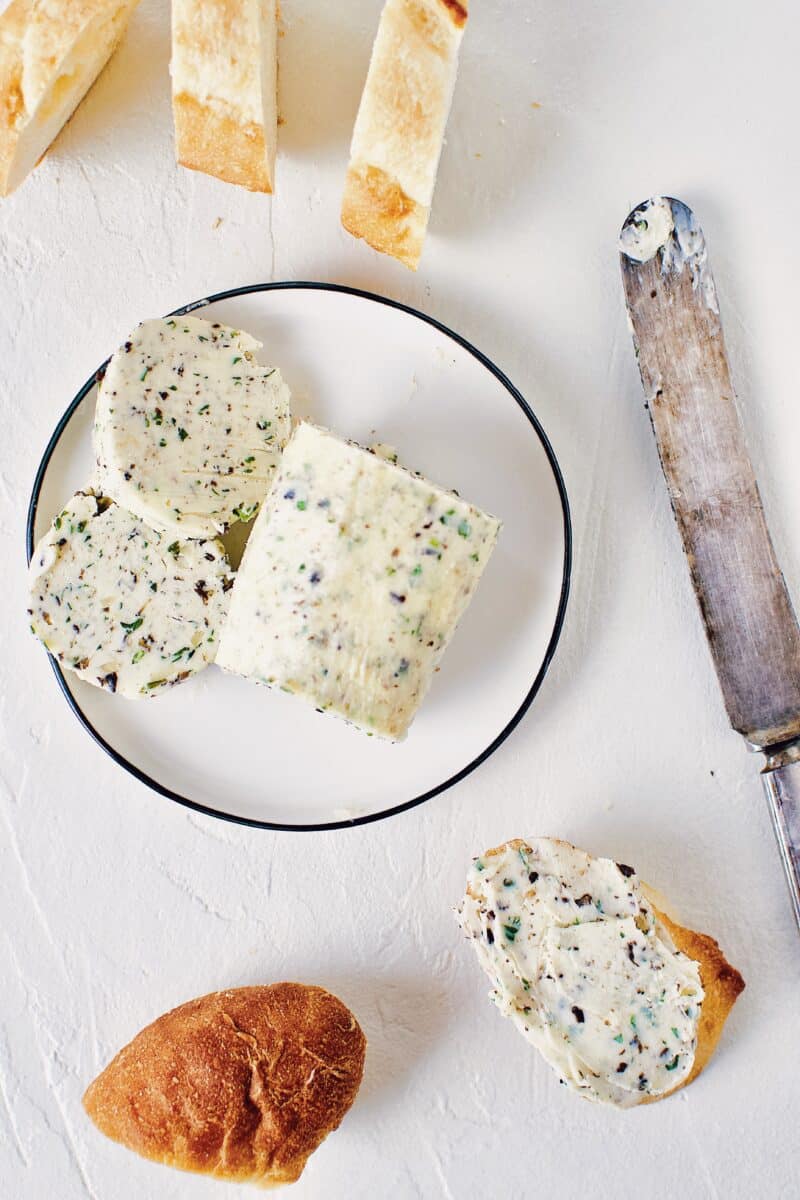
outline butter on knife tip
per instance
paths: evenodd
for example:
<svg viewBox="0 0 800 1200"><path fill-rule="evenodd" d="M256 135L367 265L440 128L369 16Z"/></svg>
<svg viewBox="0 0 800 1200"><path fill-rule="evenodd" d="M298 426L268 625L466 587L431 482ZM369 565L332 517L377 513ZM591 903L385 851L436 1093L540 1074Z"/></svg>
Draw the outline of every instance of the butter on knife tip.
<svg viewBox="0 0 800 1200"><path fill-rule="evenodd" d="M659 196L645 201L630 212L623 224L619 239L620 254L631 263L642 264L649 262L660 253L662 274L681 273L685 268L689 271L694 289L699 290L709 309L715 313L719 311L714 281L708 265L708 255L704 234L692 210L681 201L669 197Z"/></svg>

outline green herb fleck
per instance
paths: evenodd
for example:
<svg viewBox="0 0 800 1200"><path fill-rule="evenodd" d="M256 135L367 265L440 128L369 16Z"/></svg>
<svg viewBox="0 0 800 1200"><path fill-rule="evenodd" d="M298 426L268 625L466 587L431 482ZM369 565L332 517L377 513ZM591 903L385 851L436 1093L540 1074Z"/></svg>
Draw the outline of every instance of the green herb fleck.
<svg viewBox="0 0 800 1200"><path fill-rule="evenodd" d="M144 656L146 652L144 648L140 648L132 655L132 662L135 663L139 662Z"/></svg>
<svg viewBox="0 0 800 1200"><path fill-rule="evenodd" d="M666 1063L666 1071L673 1071L677 1067L679 1060L679 1055L677 1053L670 1063Z"/></svg>
<svg viewBox="0 0 800 1200"><path fill-rule="evenodd" d="M243 360L241 356L235 356L232 360L232 365L235 365Z"/></svg>
<svg viewBox="0 0 800 1200"><path fill-rule="evenodd" d="M175 541L167 547L168 553L172 554L176 560L180 552L180 545L179 541Z"/></svg>
<svg viewBox="0 0 800 1200"><path fill-rule="evenodd" d="M615 1036L613 1040L617 1043L622 1043L624 1039L622 1034L619 1034Z"/></svg>
<svg viewBox="0 0 800 1200"><path fill-rule="evenodd" d="M150 367L146 367L142 373L140 377L140 382L144 382L148 374L151 369Z"/></svg>
<svg viewBox="0 0 800 1200"><path fill-rule="evenodd" d="M207 403L203 405L198 409L198 415L201 415L207 412L211 404Z"/></svg>
<svg viewBox="0 0 800 1200"><path fill-rule="evenodd" d="M464 538L468 538L471 533L471 527L466 520L463 520L459 523L457 533Z"/></svg>
<svg viewBox="0 0 800 1200"><path fill-rule="evenodd" d="M244 523L249 522L255 515L258 508L258 504L250 504L252 505L241 504L232 510L233 516L238 520Z"/></svg>
<svg viewBox="0 0 800 1200"><path fill-rule="evenodd" d="M502 928L507 939L512 942L514 941L520 929L521 919L518 915L514 917L510 918L508 922L503 924Z"/></svg>
<svg viewBox="0 0 800 1200"><path fill-rule="evenodd" d="M298 500L296 504L296 508L301 511L306 510L307 506L307 500Z"/></svg>
<svg viewBox="0 0 800 1200"><path fill-rule="evenodd" d="M122 627L128 634L140 628L143 623L143 617L139 616L131 622L121 622Z"/></svg>
<svg viewBox="0 0 800 1200"><path fill-rule="evenodd" d="M181 441L186 440L189 436L187 432L184 428L180 427L178 429L178 434Z"/></svg>
<svg viewBox="0 0 800 1200"><path fill-rule="evenodd" d="M422 567L419 563L412 569L411 574L413 576L418 576L422 574Z"/></svg>

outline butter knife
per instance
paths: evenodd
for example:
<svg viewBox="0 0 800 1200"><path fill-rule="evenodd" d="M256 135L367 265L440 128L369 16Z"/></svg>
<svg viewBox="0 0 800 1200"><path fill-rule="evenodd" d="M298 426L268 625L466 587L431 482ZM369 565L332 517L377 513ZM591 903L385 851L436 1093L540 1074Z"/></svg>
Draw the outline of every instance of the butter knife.
<svg viewBox="0 0 800 1200"><path fill-rule="evenodd" d="M720 687L732 727L767 758L761 776L789 887L795 918L800 930L800 630L770 536L736 405L704 235L691 210L678 200L658 196L640 205L624 220L619 243L623 284L641 378L663 470Z"/></svg>

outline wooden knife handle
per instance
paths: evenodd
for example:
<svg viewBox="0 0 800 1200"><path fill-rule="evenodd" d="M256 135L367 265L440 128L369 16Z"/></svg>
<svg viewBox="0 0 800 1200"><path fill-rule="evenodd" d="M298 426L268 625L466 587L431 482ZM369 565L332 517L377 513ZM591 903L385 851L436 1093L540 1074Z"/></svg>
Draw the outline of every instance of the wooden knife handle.
<svg viewBox="0 0 800 1200"><path fill-rule="evenodd" d="M800 930L800 743L794 742L783 748L768 752L767 765L762 774L772 823L778 842L791 896L795 918Z"/></svg>

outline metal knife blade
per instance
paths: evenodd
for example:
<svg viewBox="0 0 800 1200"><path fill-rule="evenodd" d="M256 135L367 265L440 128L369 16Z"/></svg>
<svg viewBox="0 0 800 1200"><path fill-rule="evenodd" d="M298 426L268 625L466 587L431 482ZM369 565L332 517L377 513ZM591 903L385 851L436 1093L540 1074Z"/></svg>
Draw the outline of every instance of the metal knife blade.
<svg viewBox="0 0 800 1200"><path fill-rule="evenodd" d="M736 406L704 235L691 210L679 200L657 197L642 204L625 218L620 237L621 270L636 354L662 466L730 723L754 747L768 752L767 772L787 772L786 779L771 777L766 788L793 892L795 912L800 926L800 846L791 831L797 832L800 795L800 756L769 753L800 738L800 630L766 524L762 502Z"/></svg>

